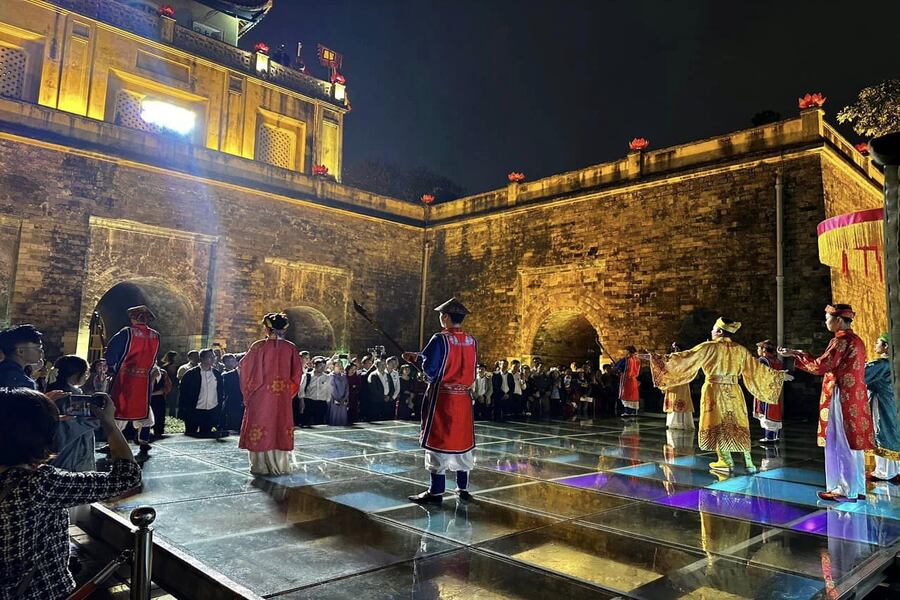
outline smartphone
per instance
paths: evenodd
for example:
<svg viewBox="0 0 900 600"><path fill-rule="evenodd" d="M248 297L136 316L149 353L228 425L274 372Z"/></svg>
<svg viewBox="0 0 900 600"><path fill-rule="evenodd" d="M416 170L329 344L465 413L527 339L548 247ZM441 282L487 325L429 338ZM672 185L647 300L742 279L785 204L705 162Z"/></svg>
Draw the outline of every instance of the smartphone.
<svg viewBox="0 0 900 600"><path fill-rule="evenodd" d="M101 395L72 395L66 397L65 414L69 416L84 417L92 417L91 407L103 408L106 399Z"/></svg>

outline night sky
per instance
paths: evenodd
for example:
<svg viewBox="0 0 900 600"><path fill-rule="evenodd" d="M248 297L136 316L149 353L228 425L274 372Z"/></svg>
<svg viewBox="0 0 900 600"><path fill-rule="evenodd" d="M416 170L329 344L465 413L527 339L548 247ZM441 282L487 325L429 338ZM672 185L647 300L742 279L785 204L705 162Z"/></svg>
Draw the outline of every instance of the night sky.
<svg viewBox="0 0 900 600"><path fill-rule="evenodd" d="M640 1L376 0L276 0L270 16L242 39L241 46L248 49L261 39L274 48L284 42L292 55L298 41L304 41L304 58L314 74L325 79L328 73L316 62L315 47L320 42L344 54L344 69L353 110L347 117L344 148L345 166L368 158L425 168L451 178L472 193L504 186L509 170L524 171L529 180L619 158L627 152L627 141L642 135L658 148L749 127L752 115L767 108L788 117L797 115L797 97L807 92L824 92L829 120L865 86L900 75L897 47L900 1L837 2L649 0ZM854 142L861 141L846 127L840 128Z"/></svg>

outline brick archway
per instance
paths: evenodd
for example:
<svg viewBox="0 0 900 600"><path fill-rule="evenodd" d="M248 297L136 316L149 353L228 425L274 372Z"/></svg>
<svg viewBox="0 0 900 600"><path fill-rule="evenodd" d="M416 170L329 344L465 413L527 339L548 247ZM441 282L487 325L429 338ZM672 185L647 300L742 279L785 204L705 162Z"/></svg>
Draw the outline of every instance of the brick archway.
<svg viewBox="0 0 900 600"><path fill-rule="evenodd" d="M300 349L309 351L313 356L318 355L331 356L336 349L334 328L328 318L320 311L310 306L295 306L282 309L291 322L286 337Z"/></svg>
<svg viewBox="0 0 900 600"><path fill-rule="evenodd" d="M547 293L526 298L524 309L521 315L521 325L518 348L520 356L529 360L535 353L535 343L541 335L553 336L555 331L561 331L568 327L576 326L583 331L589 326L593 331L593 335L602 338L604 320L601 307L596 301L583 295ZM595 339L590 340L592 345L596 348Z"/></svg>
<svg viewBox="0 0 900 600"><path fill-rule="evenodd" d="M572 310L561 310L550 314L539 325L531 342L529 357L540 356L546 366L567 366L573 362L579 365L586 361L591 363L597 369L600 350L596 343L598 334L595 328L580 312Z"/></svg>
<svg viewBox="0 0 900 600"><path fill-rule="evenodd" d="M187 297L167 281L154 277L131 277L125 276L113 277L107 274L91 286L90 296L86 296L84 305L88 326L94 310L100 315L105 327L107 339L120 329L128 324L126 310L130 305L145 304L158 316L152 326L161 333L160 352L174 350L183 353L201 343L203 323L196 308Z"/></svg>

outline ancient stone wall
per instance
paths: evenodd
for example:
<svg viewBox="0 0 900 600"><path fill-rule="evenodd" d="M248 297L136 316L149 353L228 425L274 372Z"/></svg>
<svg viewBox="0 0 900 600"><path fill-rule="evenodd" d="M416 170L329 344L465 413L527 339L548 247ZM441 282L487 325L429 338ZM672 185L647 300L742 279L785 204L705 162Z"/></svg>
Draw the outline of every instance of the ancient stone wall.
<svg viewBox="0 0 900 600"><path fill-rule="evenodd" d="M184 340L221 340L238 352L259 336L261 315L268 311L307 306L324 314L335 334L335 345L358 351L382 340L351 311L350 300L357 299L409 346L416 345L421 252L407 249L421 248L422 232L420 228L268 194L251 189L90 153L18 141L7 136L0 141L0 251L13 260L0 260L0 267L11 291L9 312L15 322L33 322L47 333L47 356L86 350L88 322L97 303L112 286L125 282L165 295L161 310L191 315Z"/></svg>
<svg viewBox="0 0 900 600"><path fill-rule="evenodd" d="M721 169L650 180L591 195L566 199L437 226L433 232L436 246L430 266L428 293L431 303L456 293L473 311L468 327L483 339L480 351L489 359L530 354L535 332L558 312L580 313L594 326L613 355L629 344L664 351L673 340L693 344L707 336L716 315L729 315L745 323L739 337L748 344L775 335L775 176L779 163L752 161ZM818 318L822 298L828 296L828 269L818 263L815 226L824 216L819 156L810 154L784 161L786 262L787 342L795 344L811 342L810 314Z"/></svg>

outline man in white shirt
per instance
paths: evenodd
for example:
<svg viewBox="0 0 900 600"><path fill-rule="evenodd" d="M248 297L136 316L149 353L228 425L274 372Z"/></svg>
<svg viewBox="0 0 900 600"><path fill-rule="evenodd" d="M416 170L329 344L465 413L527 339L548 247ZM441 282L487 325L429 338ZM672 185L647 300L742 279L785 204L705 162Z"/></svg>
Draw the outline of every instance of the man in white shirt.
<svg viewBox="0 0 900 600"><path fill-rule="evenodd" d="M220 411L224 401L224 386L220 373L213 368L215 357L212 349L206 348L199 352L199 364L186 372L182 378L179 394L179 414L185 422L185 435L197 437L212 437L212 428L218 424Z"/></svg>
<svg viewBox="0 0 900 600"><path fill-rule="evenodd" d="M474 402L474 413L477 420L489 419L491 406L492 384L491 376L487 372L486 365L478 363L476 377L472 385L472 394Z"/></svg>
<svg viewBox="0 0 900 600"><path fill-rule="evenodd" d="M312 361L314 370L305 372L301 381L300 394L303 398L304 409L301 421L301 427L310 427L314 425L325 424L327 413L327 405L331 398L331 382L325 370L327 359L321 356L316 356Z"/></svg>

